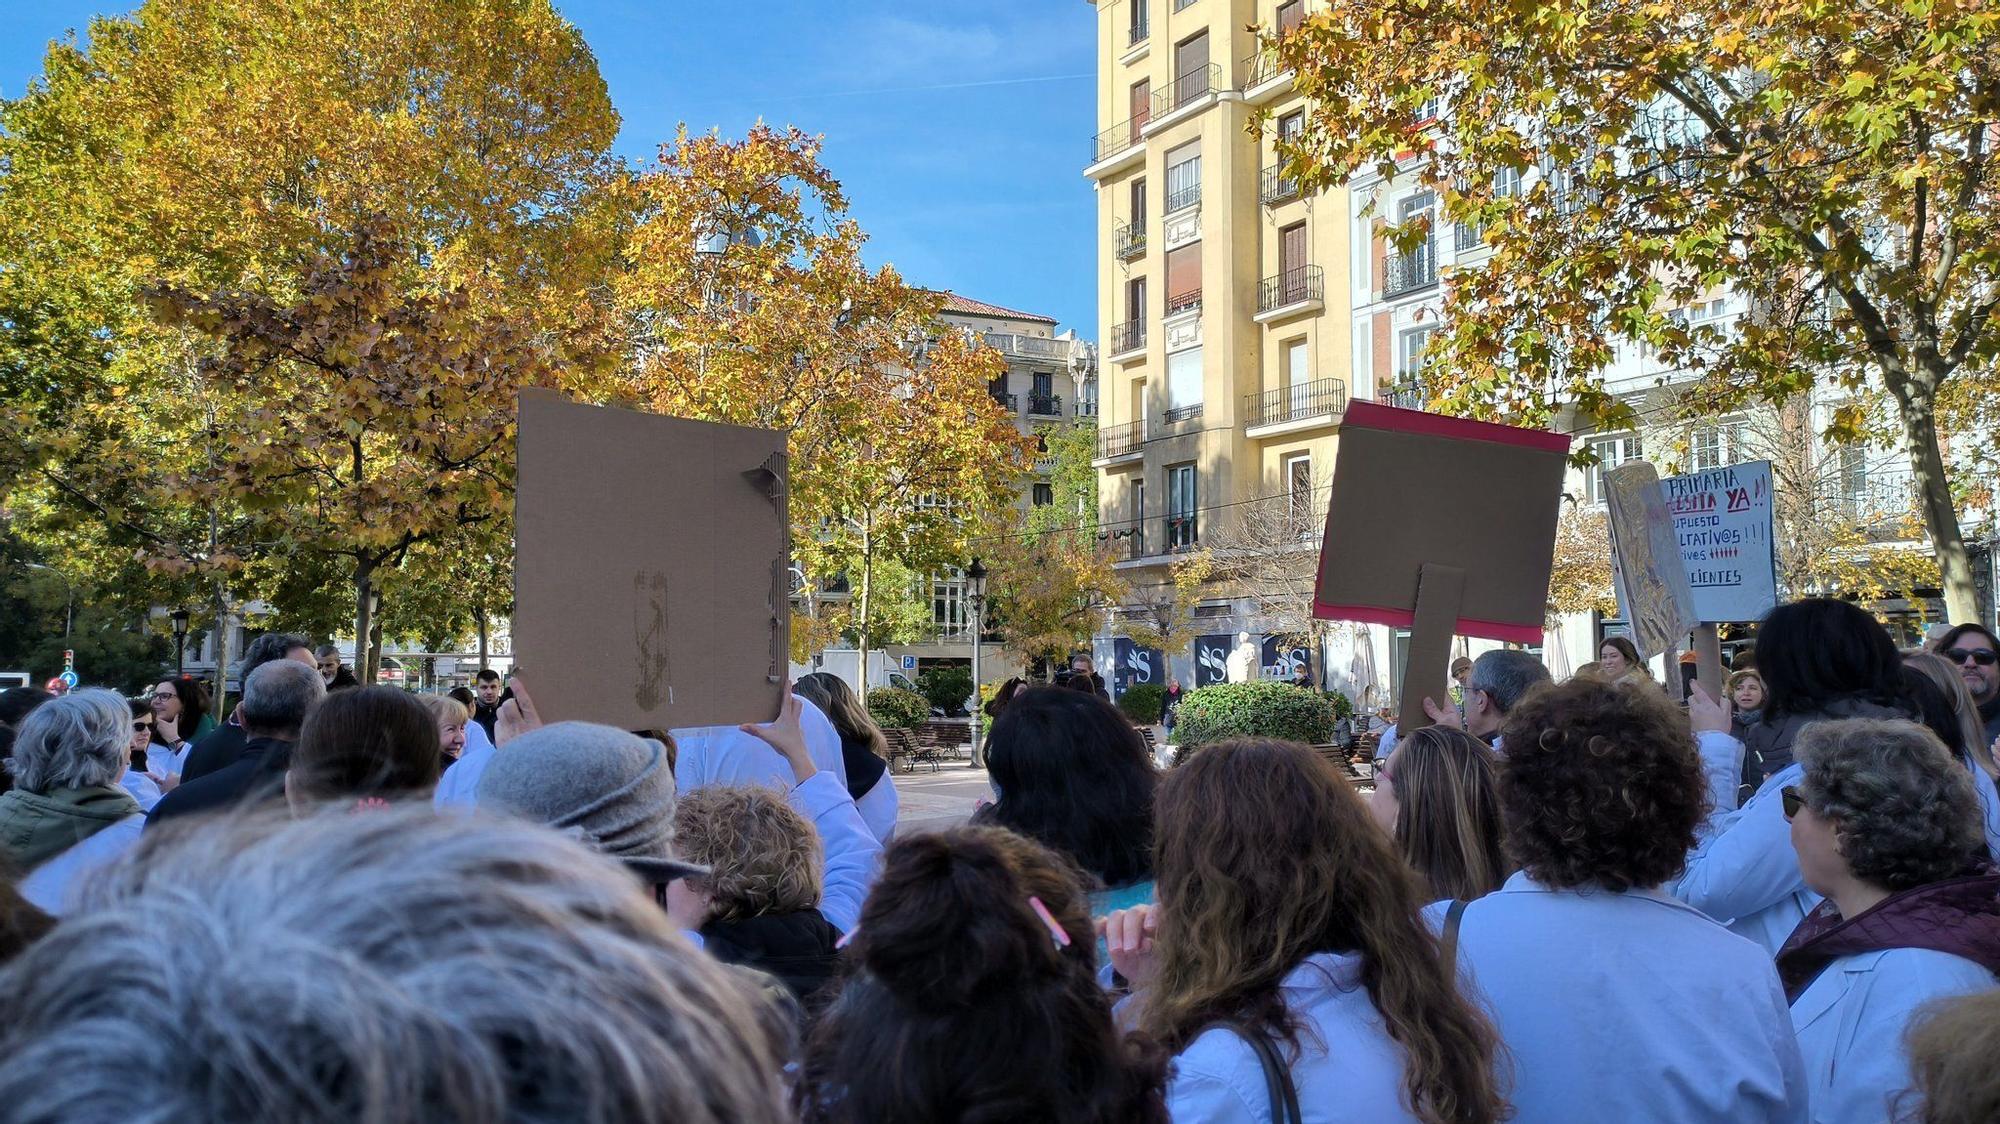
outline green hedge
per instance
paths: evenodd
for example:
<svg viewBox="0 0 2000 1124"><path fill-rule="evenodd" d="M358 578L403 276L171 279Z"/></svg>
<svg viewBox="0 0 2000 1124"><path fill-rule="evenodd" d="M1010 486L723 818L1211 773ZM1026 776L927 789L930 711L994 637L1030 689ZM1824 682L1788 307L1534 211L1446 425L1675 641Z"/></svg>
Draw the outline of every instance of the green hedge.
<svg viewBox="0 0 2000 1124"><path fill-rule="evenodd" d="M1117 705L1122 712L1136 724L1147 725L1155 724L1160 720L1164 699L1164 688L1157 684L1147 683L1130 686L1118 699Z"/></svg>
<svg viewBox="0 0 2000 1124"><path fill-rule="evenodd" d="M1184 751L1205 744L1238 736L1270 737L1310 744L1324 744L1333 740L1337 718L1335 703L1317 692L1277 681L1264 680L1245 683L1220 684L1195 690L1185 696L1176 714L1175 741Z"/></svg>
<svg viewBox="0 0 2000 1124"><path fill-rule="evenodd" d="M1333 704L1336 719L1347 719L1353 717L1354 709L1352 702L1345 694L1339 691L1326 691L1325 696Z"/></svg>
<svg viewBox="0 0 2000 1124"><path fill-rule="evenodd" d="M917 692L895 687L878 687L870 690L867 696L867 707L872 718L883 729L912 728L929 719L931 708L930 701Z"/></svg>
<svg viewBox="0 0 2000 1124"><path fill-rule="evenodd" d="M962 711L972 693L972 676L969 668L955 665L940 665L927 668L919 673L916 680L917 689L927 699L930 706L942 710L948 715Z"/></svg>

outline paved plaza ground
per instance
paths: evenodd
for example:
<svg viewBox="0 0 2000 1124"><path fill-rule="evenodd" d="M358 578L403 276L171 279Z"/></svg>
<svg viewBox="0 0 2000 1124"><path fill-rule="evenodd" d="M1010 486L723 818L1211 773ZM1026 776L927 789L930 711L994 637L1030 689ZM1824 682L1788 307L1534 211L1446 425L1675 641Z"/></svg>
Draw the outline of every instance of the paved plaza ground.
<svg viewBox="0 0 2000 1124"><path fill-rule="evenodd" d="M964 824L981 800L991 800L992 794L985 770L971 768L961 761L942 764L934 774L928 766L920 766L912 773L892 775L898 790L900 804L898 832L938 830Z"/></svg>

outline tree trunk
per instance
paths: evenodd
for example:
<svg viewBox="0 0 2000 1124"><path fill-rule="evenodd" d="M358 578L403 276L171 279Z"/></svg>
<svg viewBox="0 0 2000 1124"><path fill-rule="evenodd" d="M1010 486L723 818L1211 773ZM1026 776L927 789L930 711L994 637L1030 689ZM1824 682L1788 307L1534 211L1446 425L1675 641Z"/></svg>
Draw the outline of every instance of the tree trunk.
<svg viewBox="0 0 2000 1124"><path fill-rule="evenodd" d="M229 599L226 587L218 580L215 587L216 605L216 687L213 699L213 713L220 723L227 715L227 678L230 655L230 628Z"/></svg>
<svg viewBox="0 0 2000 1124"><path fill-rule="evenodd" d="M1952 623L1979 620L1973 573L1954 505L1935 427L1935 401L1930 392L1906 385L1900 388L1891 387L1898 401L1906 452L1909 458L1924 522L1940 567L1947 614Z"/></svg>
<svg viewBox="0 0 2000 1124"><path fill-rule="evenodd" d="M489 641L488 620L485 608L475 608L475 617L477 625L478 651L478 669L483 670L488 667L489 651Z"/></svg>
<svg viewBox="0 0 2000 1124"><path fill-rule="evenodd" d="M372 686L375 682L374 669L369 666L372 655L370 640L373 626L371 606L372 578L373 566L364 563L357 565L353 578L355 590L355 665L356 677L363 686Z"/></svg>
<svg viewBox="0 0 2000 1124"><path fill-rule="evenodd" d="M858 659L857 678L859 692L865 701L869 687L868 676L869 630L872 589L872 512L864 516L862 538L862 569L857 636Z"/></svg>

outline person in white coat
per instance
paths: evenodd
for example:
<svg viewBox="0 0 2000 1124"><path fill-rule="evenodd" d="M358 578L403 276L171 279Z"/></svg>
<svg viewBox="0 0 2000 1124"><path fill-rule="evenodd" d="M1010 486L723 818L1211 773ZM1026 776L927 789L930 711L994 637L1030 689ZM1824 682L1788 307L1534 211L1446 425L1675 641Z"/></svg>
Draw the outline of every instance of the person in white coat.
<svg viewBox="0 0 2000 1124"><path fill-rule="evenodd" d="M1459 993L1440 946L1420 917L1424 890L1350 786L1301 744L1239 738L1206 747L1168 774L1158 789L1157 904L1128 908L1106 918L1105 933L1113 966L1133 987L1122 1015L1177 1056L1167 1090L1170 1115L1177 1122L1282 1122L1293 1100L1316 1122L1478 1124L1506 1118L1506 1102L1495 1070L1496 1036L1492 1024ZM1265 1059L1272 1059L1281 1081L1268 1081Z"/></svg>
<svg viewBox="0 0 2000 1124"><path fill-rule="evenodd" d="M1803 1065L1777 976L1767 952L1660 890L1685 861L1710 797L1686 721L1659 691L1574 679L1526 698L1509 715L1499 789L1507 853L1519 869L1500 889L1462 907L1455 936L1457 953L1467 984L1488 1006L1512 1064L1511 1096L1521 1122L1654 1121L1669 1124L1739 1124L1805 1121L1807 1104Z"/></svg>
<svg viewBox="0 0 2000 1124"><path fill-rule="evenodd" d="M1900 657L1890 636L1871 616L1849 603L1809 598L1774 608L1760 625L1756 660L1767 691L1764 715L1746 745L1729 736L1726 709L1719 731L1702 730L1701 750L1715 773L1735 771L1760 786L1741 809L1732 808L1736 789L1718 790L1714 809L1682 874L1667 887L1673 895L1774 954L1818 899L1804 884L1790 842L1777 791L1798 781L1791 750L1797 736L1817 722L1842 719L1909 717L1901 701Z"/></svg>
<svg viewBox="0 0 2000 1124"><path fill-rule="evenodd" d="M1989 862L1972 778L1930 731L1913 723L1858 720L1816 725L1796 741L1802 778L1783 792L1796 853L1807 884L1826 898L1789 939L1777 959L1811 1083L1812 1120L1817 1124L1874 1124L1894 1117L1912 1078L1902 1039L1916 1012L1932 1001L1991 989L2000 966L2000 876Z"/></svg>

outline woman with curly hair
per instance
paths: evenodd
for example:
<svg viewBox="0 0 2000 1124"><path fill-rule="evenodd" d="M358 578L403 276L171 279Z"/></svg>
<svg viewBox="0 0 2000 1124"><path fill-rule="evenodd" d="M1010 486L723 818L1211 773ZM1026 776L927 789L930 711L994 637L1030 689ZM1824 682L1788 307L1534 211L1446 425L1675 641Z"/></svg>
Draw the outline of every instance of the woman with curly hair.
<svg viewBox="0 0 2000 1124"><path fill-rule="evenodd" d="M1913 1015L1929 1001L1991 989L2000 970L2000 874L1990 864L1972 777L1929 730L1910 722L1856 720L1816 725L1797 742L1803 772L1799 784L1783 790L1792 837L1807 884L1826 898L1790 937L1777 958L1811 1085L1814 1120L1843 1124L1889 1119L1898 1094L1912 1083L1908 1060L1900 1044Z"/></svg>
<svg viewBox="0 0 2000 1124"><path fill-rule="evenodd" d="M1463 907L1456 936L1459 960L1488 1003L1514 1064L1514 1101L1522 1122L1588 1119L1727 1124L1805 1120L1804 1073L1777 977L1766 951L1662 892L1659 886L1679 872L1710 800L1686 720L1659 692L1575 679L1525 698L1507 717L1499 790L1507 853L1519 869L1501 889Z"/></svg>
<svg viewBox="0 0 2000 1124"><path fill-rule="evenodd" d="M973 827L900 839L887 851L880 882L868 899L848 950L852 970L808 1041L799 1089L803 1118L811 1124L956 1124L964 1122L1061 1120L1070 1124L1168 1124L1161 1097L1166 1056L1143 1040L1122 1037L1113 1020L1109 998L1097 981L1095 946L1082 873L1053 851L1006 830Z"/></svg>
<svg viewBox="0 0 2000 1124"><path fill-rule="evenodd" d="M1133 986L1140 1030L1177 1053L1167 1098L1175 1121L1282 1121L1275 1100L1296 1099L1321 1120L1477 1124L1506 1118L1506 1103L1495 1079L1495 1029L1456 989L1447 957L1421 917L1425 891L1347 783L1303 745L1267 739L1236 739L1209 746L1167 775L1160 785L1156 851L1160 903L1115 913L1106 924L1112 964ZM1267 1062L1284 1074L1276 1090L1267 1081Z"/></svg>

